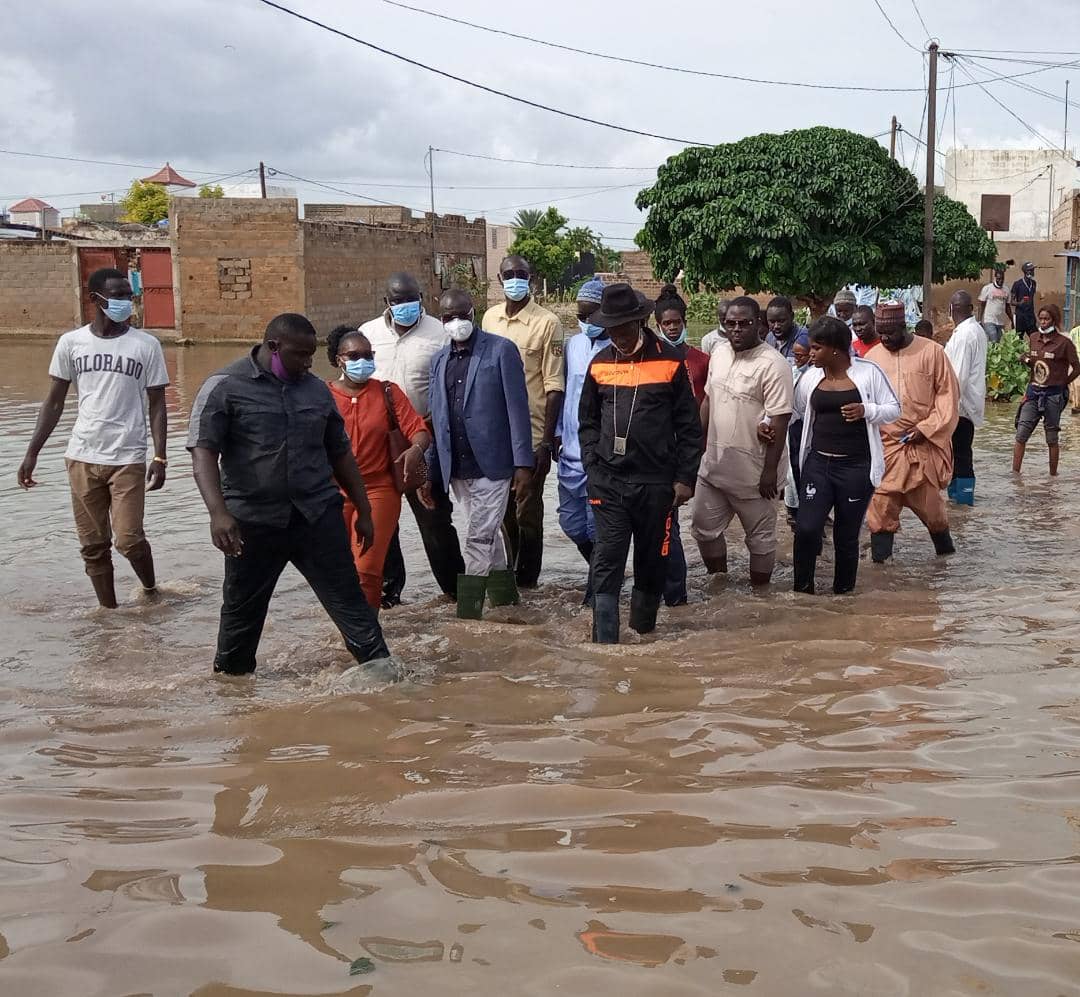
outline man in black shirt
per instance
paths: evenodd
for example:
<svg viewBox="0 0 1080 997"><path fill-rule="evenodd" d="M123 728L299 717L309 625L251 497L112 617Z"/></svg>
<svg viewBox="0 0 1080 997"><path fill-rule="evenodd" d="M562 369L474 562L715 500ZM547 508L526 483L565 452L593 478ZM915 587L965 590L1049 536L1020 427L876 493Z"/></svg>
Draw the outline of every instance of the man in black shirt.
<svg viewBox="0 0 1080 997"><path fill-rule="evenodd" d="M342 490L358 510L356 531L365 550L372 543L373 529L367 495L340 415L325 383L309 372L316 347L316 330L303 315L281 314L269 323L262 343L248 355L208 378L195 399L189 426L188 448L192 453L195 479L210 515L211 541L226 555L223 601L214 670L232 675L254 672L257 650L271 596L282 571L290 562L302 573L341 632L347 647L361 665L384 660L370 669L385 678L397 677L376 616L363 597L342 514Z"/></svg>
<svg viewBox="0 0 1080 997"><path fill-rule="evenodd" d="M1022 277L1013 283L1009 302L1014 309L1014 328L1019 336L1029 335L1036 330L1036 301L1037 283L1034 278L1035 266L1030 260L1022 265Z"/></svg>
<svg viewBox="0 0 1080 997"><path fill-rule="evenodd" d="M698 408L684 363L674 348L642 325L652 310L652 302L623 282L605 287L600 308L589 321L607 330L612 343L593 357L584 382L579 410L582 461L587 477L587 495L595 516L596 536L592 561L594 643L619 643L619 600L631 539L634 545L634 585L629 623L640 634L652 632L665 585L673 509L690 499L704 447Z"/></svg>

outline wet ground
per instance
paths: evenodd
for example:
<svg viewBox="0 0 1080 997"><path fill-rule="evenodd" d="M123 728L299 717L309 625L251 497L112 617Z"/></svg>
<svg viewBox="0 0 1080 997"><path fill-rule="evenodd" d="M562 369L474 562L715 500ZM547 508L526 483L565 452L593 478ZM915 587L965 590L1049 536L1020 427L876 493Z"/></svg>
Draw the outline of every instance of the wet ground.
<svg viewBox="0 0 1080 997"><path fill-rule="evenodd" d="M239 353L237 347L169 350L172 467L166 490L149 498L148 529L164 584L160 603L141 603L127 565L119 567L121 610L96 610L77 555L61 455L70 413L39 462L39 489L21 494L14 478L45 384L49 346L8 344L0 380L0 505L5 523L0 585L0 993L16 995L488 994L539 995L1048 995L1080 993L1080 684L1077 680L1080 423L1065 428L1061 478L1047 478L1044 443L1035 438L1022 482L1009 475L1011 412L1000 410L977 436L978 506L954 515L957 556L939 561L918 525L906 522L893 566L862 565L855 597L793 596L787 548L771 593L750 593L743 549L733 544L731 579L709 581L691 553L691 605L663 613L657 634L614 648L589 645L578 554L552 527L543 589L482 623L460 622L434 592L405 511L410 605L383 615L391 646L412 665L415 681L364 696L327 694L350 660L302 580L290 569L278 589L254 681L210 677L221 570L181 444L185 418L202 378Z"/></svg>

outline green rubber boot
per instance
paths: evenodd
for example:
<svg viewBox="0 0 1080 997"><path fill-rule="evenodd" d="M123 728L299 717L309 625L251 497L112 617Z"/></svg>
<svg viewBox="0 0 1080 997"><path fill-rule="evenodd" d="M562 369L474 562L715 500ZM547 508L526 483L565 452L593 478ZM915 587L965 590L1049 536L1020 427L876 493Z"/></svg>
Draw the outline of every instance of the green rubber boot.
<svg viewBox="0 0 1080 997"><path fill-rule="evenodd" d="M515 578L514 572L508 569L502 570L492 570L487 577L487 595L489 603L492 608L520 604L520 598Z"/></svg>
<svg viewBox="0 0 1080 997"><path fill-rule="evenodd" d="M480 620L483 616L483 610L488 581L487 576L473 576L459 573L457 585L457 618L462 619L469 619Z"/></svg>

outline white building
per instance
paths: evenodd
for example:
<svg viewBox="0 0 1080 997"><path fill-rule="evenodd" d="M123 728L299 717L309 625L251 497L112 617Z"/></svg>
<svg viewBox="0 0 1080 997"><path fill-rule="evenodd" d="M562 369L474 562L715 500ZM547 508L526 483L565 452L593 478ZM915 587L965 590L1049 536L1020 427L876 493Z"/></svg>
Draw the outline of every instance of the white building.
<svg viewBox="0 0 1080 997"><path fill-rule="evenodd" d="M516 231L513 226L505 224L493 224L488 222L486 226L487 250L487 278L489 290L489 301L499 301L503 299L500 287L499 274L499 265L506 256L510 246L516 238Z"/></svg>
<svg viewBox="0 0 1080 997"><path fill-rule="evenodd" d="M60 226L59 211L38 198L31 197L20 201L10 206L8 213L10 223L43 227L47 229L58 229Z"/></svg>
<svg viewBox="0 0 1080 997"><path fill-rule="evenodd" d="M1072 150L1066 155L1059 151L1008 149L954 149L945 154L945 194L965 204L976 219L980 218L982 194L1011 195L1010 227L1007 231L993 233L998 241L1041 240L1050 239L1050 221L1053 211L1080 186L1080 171Z"/></svg>

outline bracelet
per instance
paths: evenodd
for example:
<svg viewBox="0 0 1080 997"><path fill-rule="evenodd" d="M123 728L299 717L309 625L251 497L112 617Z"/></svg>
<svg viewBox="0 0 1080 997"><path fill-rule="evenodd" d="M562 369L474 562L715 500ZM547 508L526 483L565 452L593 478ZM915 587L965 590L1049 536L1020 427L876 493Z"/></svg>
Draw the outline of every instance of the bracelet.
<svg viewBox="0 0 1080 997"><path fill-rule="evenodd" d="M165 458L157 456L152 457L152 463L159 463L166 467L168 466L169 461Z"/></svg>

